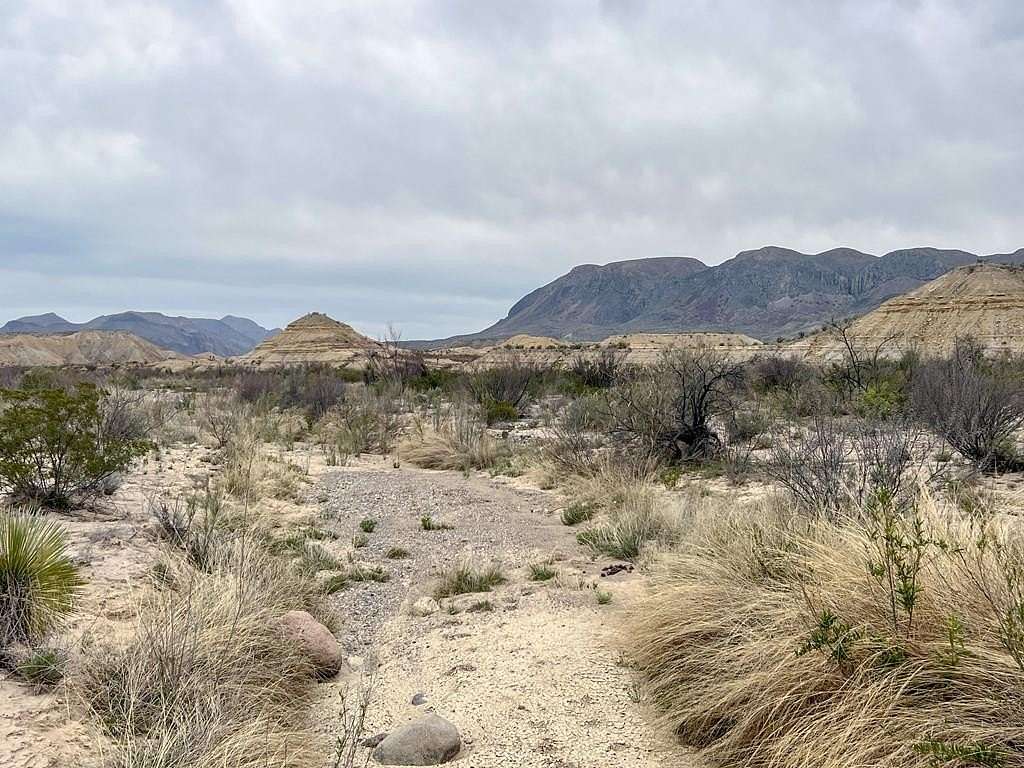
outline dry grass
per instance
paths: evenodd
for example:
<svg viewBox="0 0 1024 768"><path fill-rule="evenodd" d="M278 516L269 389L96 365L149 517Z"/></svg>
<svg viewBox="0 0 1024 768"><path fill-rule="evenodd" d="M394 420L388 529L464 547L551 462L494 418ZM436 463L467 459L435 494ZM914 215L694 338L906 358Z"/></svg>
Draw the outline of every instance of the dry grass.
<svg viewBox="0 0 1024 768"><path fill-rule="evenodd" d="M426 469L467 471L471 469L484 469L492 467L507 454L507 449L489 435L485 421L475 408L456 404L437 416L432 424L419 424L410 436L401 444L400 453L403 460Z"/></svg>
<svg viewBox="0 0 1024 768"><path fill-rule="evenodd" d="M741 766L805 767L1024 765L1024 674L1021 663L1024 609L1018 523L966 519L925 499L919 505L920 530L907 520L869 514L876 524L812 522L773 510L708 510L700 514L684 546L661 561L647 597L636 609L629 625L629 653L645 676L648 695L660 708L665 725L717 763Z"/></svg>
<svg viewBox="0 0 1024 768"><path fill-rule="evenodd" d="M72 691L90 709L114 745L109 764L126 768L203 766L283 766L297 768L322 764L325 755L316 735L310 729L305 715L316 687L307 661L278 634L277 620L286 610L301 609L324 615L319 594L311 584L253 542L240 539L225 544L217 551L210 573L199 571L179 560L169 566L168 588L152 590L141 599L135 630L126 641L87 644L68 682Z"/></svg>

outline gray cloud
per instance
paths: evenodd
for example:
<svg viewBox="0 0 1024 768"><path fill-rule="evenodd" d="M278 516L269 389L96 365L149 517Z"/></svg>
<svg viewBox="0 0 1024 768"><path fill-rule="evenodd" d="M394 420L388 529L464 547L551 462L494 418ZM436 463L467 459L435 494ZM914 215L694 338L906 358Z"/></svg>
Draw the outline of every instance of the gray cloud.
<svg viewBox="0 0 1024 768"><path fill-rule="evenodd" d="M1024 244L1024 119L1024 5L1018 2L871 1L688 2L552 2L257 0L126 2L111 0L12 0L0 9L0 306L10 315L54 309L79 319L98 312L140 308L196 314L243 313L275 325L317 308L375 333L392 320L411 338L475 330L495 320L523 293L580 263L678 253L716 264L740 250L771 243L815 251L842 244L878 253L902 246L935 245L983 251L1013 250Z"/></svg>

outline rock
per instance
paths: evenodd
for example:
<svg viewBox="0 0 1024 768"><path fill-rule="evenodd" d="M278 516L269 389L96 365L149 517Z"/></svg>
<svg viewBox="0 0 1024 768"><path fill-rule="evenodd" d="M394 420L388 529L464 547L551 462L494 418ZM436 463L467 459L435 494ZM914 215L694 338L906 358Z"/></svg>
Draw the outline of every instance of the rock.
<svg viewBox="0 0 1024 768"><path fill-rule="evenodd" d="M440 611L440 607L439 603L431 597L422 597L414 602L411 609L413 615L424 617Z"/></svg>
<svg viewBox="0 0 1024 768"><path fill-rule="evenodd" d="M373 753L374 759L383 765L436 765L448 762L457 756L461 748L461 737L456 727L448 721L436 715L431 714L404 725L391 732L376 748Z"/></svg>
<svg viewBox="0 0 1024 768"><path fill-rule="evenodd" d="M427 696L422 693L416 693L411 700L411 705L418 706L424 704L427 700Z"/></svg>
<svg viewBox="0 0 1024 768"><path fill-rule="evenodd" d="M332 677L341 669L344 659L341 648L335 637L326 627L305 611L289 611L280 618L279 622L283 632L302 652L313 666L315 675L320 678L325 679Z"/></svg>
<svg viewBox="0 0 1024 768"><path fill-rule="evenodd" d="M379 745L388 735L386 732L382 732L373 736L367 737L360 742L363 747L373 748Z"/></svg>

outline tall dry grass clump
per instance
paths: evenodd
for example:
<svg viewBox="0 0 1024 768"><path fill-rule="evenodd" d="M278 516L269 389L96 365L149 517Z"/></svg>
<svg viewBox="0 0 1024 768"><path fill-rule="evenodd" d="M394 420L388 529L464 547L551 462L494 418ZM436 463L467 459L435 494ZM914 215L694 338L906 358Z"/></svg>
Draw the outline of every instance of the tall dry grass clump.
<svg viewBox="0 0 1024 768"><path fill-rule="evenodd" d="M486 421L479 408L464 402L457 402L434 413L430 424L418 423L400 447L400 454L403 459L414 465L429 469L457 470L484 469L494 466L507 452L507 447L492 437L488 431Z"/></svg>
<svg viewBox="0 0 1024 768"><path fill-rule="evenodd" d="M744 766L851 768L865 766L1024 766L1024 568L1019 523L993 519L969 519L924 497L913 511L901 516L881 502L863 511L865 522L810 520L771 510L753 516L749 511L708 511L699 515L685 545L661 561L648 595L630 621L629 648L666 725L717 763Z"/></svg>
<svg viewBox="0 0 1024 768"><path fill-rule="evenodd" d="M91 710L113 747L108 763L125 768L239 766L243 768L272 765L299 768L323 764L324 753L306 715L316 687L308 661L280 634L278 620L285 611L299 609L322 613L318 594L286 565L253 542L242 538L225 542L210 557L207 570L199 570L179 559L162 571L161 582L141 598L134 632L122 642L103 641L85 645L83 655L69 679L73 693Z"/></svg>

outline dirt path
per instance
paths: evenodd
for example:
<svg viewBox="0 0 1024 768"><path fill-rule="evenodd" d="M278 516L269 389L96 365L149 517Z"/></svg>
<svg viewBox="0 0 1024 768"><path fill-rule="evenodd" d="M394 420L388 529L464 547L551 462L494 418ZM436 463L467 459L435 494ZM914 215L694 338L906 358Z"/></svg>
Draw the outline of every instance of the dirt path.
<svg viewBox="0 0 1024 768"><path fill-rule="evenodd" d="M458 764L466 766L693 766L692 756L655 735L628 669L620 664L613 636L639 577L627 574L601 579L599 570L610 561L593 560L576 544L573 530L560 524L554 494L517 489L486 477L379 467L345 469L323 477L321 495L324 520L347 542L364 517L378 521L367 545L352 551L358 562L381 565L392 575L386 583L359 584L339 594L337 604L344 621L339 636L351 658L349 674L325 686L320 720L326 729L335 728L338 695L373 671L373 702L365 733L379 733L432 710L458 725L467 744ZM468 559L474 563L500 562L508 582L492 592L442 601L441 609L424 616L410 610L415 600L431 593L437 571ZM551 559L560 576L550 581L531 581L528 564ZM450 530L424 531L419 518L428 514L453 526ZM395 545L409 551L408 559L388 560L384 554ZM595 585L613 594L611 605L597 605ZM469 609L486 600L488 610Z"/></svg>

